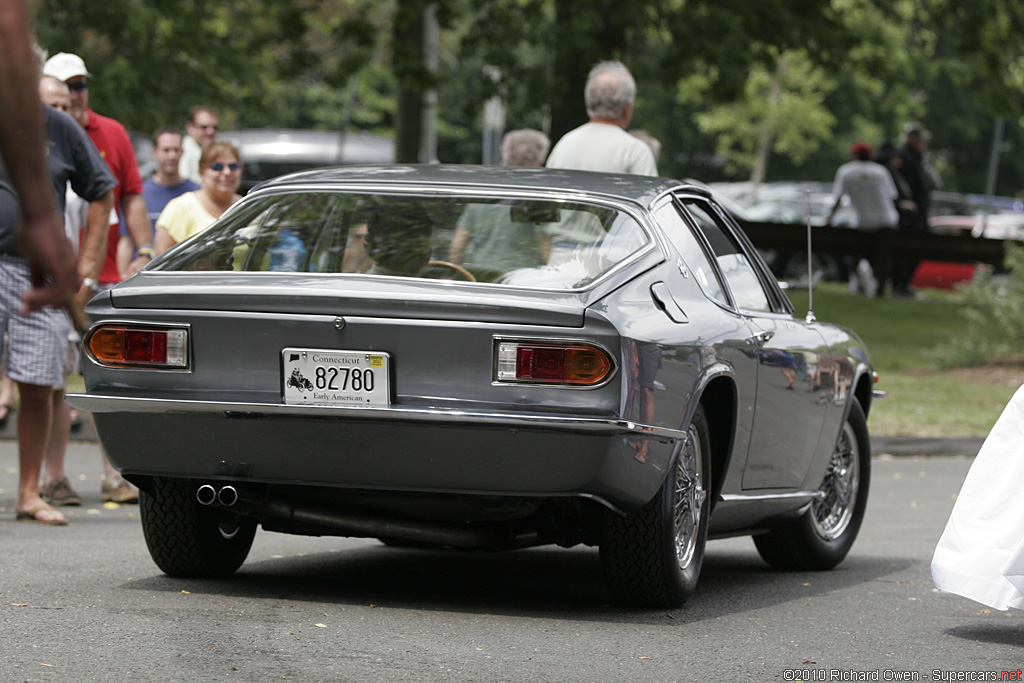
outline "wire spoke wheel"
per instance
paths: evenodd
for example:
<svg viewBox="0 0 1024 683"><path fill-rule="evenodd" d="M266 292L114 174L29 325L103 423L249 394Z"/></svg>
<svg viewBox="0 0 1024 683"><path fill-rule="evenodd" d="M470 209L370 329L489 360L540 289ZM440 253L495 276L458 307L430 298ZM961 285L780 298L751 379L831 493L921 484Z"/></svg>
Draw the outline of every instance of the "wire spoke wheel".
<svg viewBox="0 0 1024 683"><path fill-rule="evenodd" d="M635 606L676 607L683 604L694 592L702 568L711 507L706 493L710 489L711 455L710 432L703 407L699 406L693 416L684 441L680 446L658 492L647 504L625 516L609 512L600 549L602 562L610 591L618 601Z"/></svg>
<svg viewBox="0 0 1024 683"><path fill-rule="evenodd" d="M697 532L700 526L702 506L706 493L703 486L703 457L701 440L695 426L691 424L688 434L687 444L677 458L673 503L673 520L675 531L676 554L680 568L685 569L690 565L697 543Z"/></svg>
<svg viewBox="0 0 1024 683"><path fill-rule="evenodd" d="M823 539L832 540L842 535L848 527L852 518L859 485L859 466L860 456L856 439L849 423L847 421L836 444L827 473L819 490L824 495L813 504L811 521L814 529Z"/></svg>
<svg viewBox="0 0 1024 683"><path fill-rule="evenodd" d="M754 536L755 545L762 558L775 568L795 570L820 570L832 568L844 559L856 539L866 508L870 479L870 444L865 415L858 400L852 397L847 417L839 433L824 476L814 499L803 514L795 519L780 522L767 531Z"/></svg>

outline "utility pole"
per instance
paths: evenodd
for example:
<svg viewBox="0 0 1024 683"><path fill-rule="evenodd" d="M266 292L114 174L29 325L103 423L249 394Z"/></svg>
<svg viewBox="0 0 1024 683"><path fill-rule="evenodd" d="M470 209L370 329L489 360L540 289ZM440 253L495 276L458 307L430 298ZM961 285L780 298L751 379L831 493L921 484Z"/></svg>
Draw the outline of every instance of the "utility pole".
<svg viewBox="0 0 1024 683"><path fill-rule="evenodd" d="M505 124L505 108L500 96L494 95L485 102L484 113L482 150L482 163L486 165L500 165L500 156L501 140ZM501 75L500 70L493 66L484 66L484 74L497 84Z"/></svg>
<svg viewBox="0 0 1024 683"><path fill-rule="evenodd" d="M1000 117L995 120L995 129L993 135L992 144L989 161L985 191L986 197L990 200L995 194L996 185L998 174L999 159L1002 148L1002 141L1004 133L1005 120Z"/></svg>
<svg viewBox="0 0 1024 683"><path fill-rule="evenodd" d="M423 93L423 113L422 136L418 160L422 163L437 163L437 124L438 95L435 87L431 87ZM429 72L436 76L438 69L439 35L439 29L436 4L432 4L423 12L423 51L424 61Z"/></svg>

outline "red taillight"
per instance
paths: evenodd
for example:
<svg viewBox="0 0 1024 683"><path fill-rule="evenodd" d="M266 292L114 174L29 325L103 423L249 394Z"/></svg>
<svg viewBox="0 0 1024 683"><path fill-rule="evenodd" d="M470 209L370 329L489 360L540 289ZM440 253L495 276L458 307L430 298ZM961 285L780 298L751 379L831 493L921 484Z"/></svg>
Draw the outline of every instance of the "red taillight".
<svg viewBox="0 0 1024 683"><path fill-rule="evenodd" d="M122 325L105 325L92 329L85 341L85 347L91 357L101 365L121 367L184 368L188 366L187 349L187 330L179 328L159 328L137 327Z"/></svg>
<svg viewBox="0 0 1024 683"><path fill-rule="evenodd" d="M496 345L496 382L520 382L575 386L594 386L602 383L611 375L614 366L608 354L600 348L585 344L557 344L502 341Z"/></svg>
<svg viewBox="0 0 1024 683"><path fill-rule="evenodd" d="M167 342L166 333L137 330L125 330L124 359L131 363L154 363L165 364L167 360Z"/></svg>

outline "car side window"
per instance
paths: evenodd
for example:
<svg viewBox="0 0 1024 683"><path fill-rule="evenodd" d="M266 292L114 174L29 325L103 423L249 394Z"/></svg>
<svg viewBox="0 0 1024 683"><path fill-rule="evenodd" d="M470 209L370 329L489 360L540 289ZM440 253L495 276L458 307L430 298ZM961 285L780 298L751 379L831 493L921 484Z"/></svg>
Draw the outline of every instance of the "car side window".
<svg viewBox="0 0 1024 683"><path fill-rule="evenodd" d="M725 306L729 306L729 302L716 270L710 262L706 253L692 233L691 229L673 203L667 203L653 213L679 254L707 297Z"/></svg>
<svg viewBox="0 0 1024 683"><path fill-rule="evenodd" d="M744 250L729 231L722 226L712 210L706 203L696 199L684 198L682 202L704 235L709 245L738 308L751 311L768 312L772 311L770 300L758 276L755 268Z"/></svg>

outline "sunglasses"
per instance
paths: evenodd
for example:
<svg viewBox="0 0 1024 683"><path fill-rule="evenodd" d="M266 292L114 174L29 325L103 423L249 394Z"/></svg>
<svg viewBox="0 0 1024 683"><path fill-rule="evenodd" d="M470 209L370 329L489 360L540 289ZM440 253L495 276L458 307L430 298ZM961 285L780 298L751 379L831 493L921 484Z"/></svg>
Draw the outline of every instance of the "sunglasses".
<svg viewBox="0 0 1024 683"><path fill-rule="evenodd" d="M210 164L210 168L215 171L220 172L226 168L233 172L238 171L240 167L240 163L234 162L227 164L220 162L214 162Z"/></svg>
<svg viewBox="0 0 1024 683"><path fill-rule="evenodd" d="M72 91L79 92L86 90L88 86L87 80L78 81L67 83L68 88Z"/></svg>

